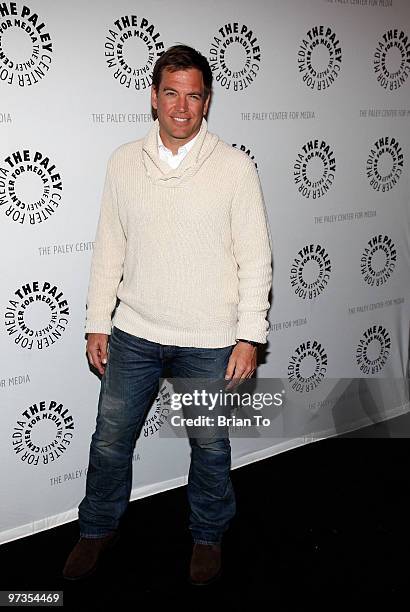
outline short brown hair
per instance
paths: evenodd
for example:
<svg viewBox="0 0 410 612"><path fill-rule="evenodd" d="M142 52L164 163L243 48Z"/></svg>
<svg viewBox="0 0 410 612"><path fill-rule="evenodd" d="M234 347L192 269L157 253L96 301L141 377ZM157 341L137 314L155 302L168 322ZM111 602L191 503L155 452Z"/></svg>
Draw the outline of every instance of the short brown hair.
<svg viewBox="0 0 410 612"><path fill-rule="evenodd" d="M191 68L195 68L201 71L203 78L205 99L211 93L213 77L211 69L207 59L198 51L193 48L186 45L179 44L171 47L159 57L153 69L152 84L155 90L158 92L161 80L163 70L167 69L172 72L180 70L186 70Z"/></svg>

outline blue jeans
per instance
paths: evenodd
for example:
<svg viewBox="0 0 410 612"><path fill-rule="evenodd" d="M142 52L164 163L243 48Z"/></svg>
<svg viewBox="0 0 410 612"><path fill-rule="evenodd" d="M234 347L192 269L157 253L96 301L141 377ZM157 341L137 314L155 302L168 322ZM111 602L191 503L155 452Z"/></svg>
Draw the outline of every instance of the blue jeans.
<svg viewBox="0 0 410 612"><path fill-rule="evenodd" d="M86 494L79 506L80 536L90 538L103 537L118 528L119 522L129 502L132 484L132 466L133 450L149 409L158 392L160 379L165 366L169 368L173 378L216 378L223 379L233 346L218 348L198 348L164 345L131 335L114 327L109 344L108 361L101 385L96 426L91 442L86 485ZM231 451L229 439L203 439L198 437L189 439L191 450L191 460L187 486L190 509L189 526L194 542L214 544L220 542L223 534L235 512L235 497L230 477Z"/></svg>

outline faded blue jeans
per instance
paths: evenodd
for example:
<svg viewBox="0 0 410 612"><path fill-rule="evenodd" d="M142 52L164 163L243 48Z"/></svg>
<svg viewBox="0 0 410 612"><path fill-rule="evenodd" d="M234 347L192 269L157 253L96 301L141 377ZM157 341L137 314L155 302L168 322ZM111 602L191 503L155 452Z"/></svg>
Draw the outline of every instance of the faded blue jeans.
<svg viewBox="0 0 410 612"><path fill-rule="evenodd" d="M233 346L218 348L198 348L163 345L136 337L114 327L109 344L108 361L101 385L96 426L91 442L86 485L86 494L79 506L80 536L91 538L101 537L117 529L121 518L129 502L132 484L132 466L133 450L149 409L158 392L160 379L165 366L169 369L173 378L208 378L223 379ZM191 450L191 459L187 489L190 508L189 528L194 542L211 544L219 543L235 512L235 497L230 477L231 451L229 438L203 439L198 437L189 439Z"/></svg>

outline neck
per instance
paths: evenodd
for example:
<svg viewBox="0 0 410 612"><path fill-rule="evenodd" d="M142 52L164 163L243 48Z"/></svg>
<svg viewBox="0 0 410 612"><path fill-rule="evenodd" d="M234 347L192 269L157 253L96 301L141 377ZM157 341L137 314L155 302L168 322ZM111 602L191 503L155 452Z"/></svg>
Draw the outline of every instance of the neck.
<svg viewBox="0 0 410 612"><path fill-rule="evenodd" d="M198 129L196 133L191 136L187 139L183 139L179 140L177 139L169 138L163 135L161 127L159 129L159 133L161 140L165 147L167 147L175 156L178 152L179 148L183 146L192 140L199 134L200 128Z"/></svg>

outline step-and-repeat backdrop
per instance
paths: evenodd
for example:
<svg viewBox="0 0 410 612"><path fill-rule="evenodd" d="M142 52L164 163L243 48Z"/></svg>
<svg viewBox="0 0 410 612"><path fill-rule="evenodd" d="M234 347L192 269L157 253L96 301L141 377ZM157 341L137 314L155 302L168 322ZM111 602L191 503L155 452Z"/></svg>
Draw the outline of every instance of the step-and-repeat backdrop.
<svg viewBox="0 0 410 612"><path fill-rule="evenodd" d="M75 519L84 492L89 443L95 424L99 380L90 372L85 355L84 318L90 263L107 159L119 144L143 137L152 124L150 94L152 67L169 45L181 42L197 47L209 59L215 82L208 127L230 144L246 152L256 164L264 190L273 243L274 275L269 342L261 357L258 378L278 378L284 402L273 410L270 426L232 437L234 468L319 438L347 431L405 412L409 407L401 388L408 364L410 279L409 216L410 6L407 0L216 0L194 2L157 0L79 1L24 0L0 3L0 323L1 481L2 489L0 541L4 542ZM164 382L147 418L135 450L133 499L186 483L189 460L188 440L161 434L170 416L168 383Z"/></svg>

